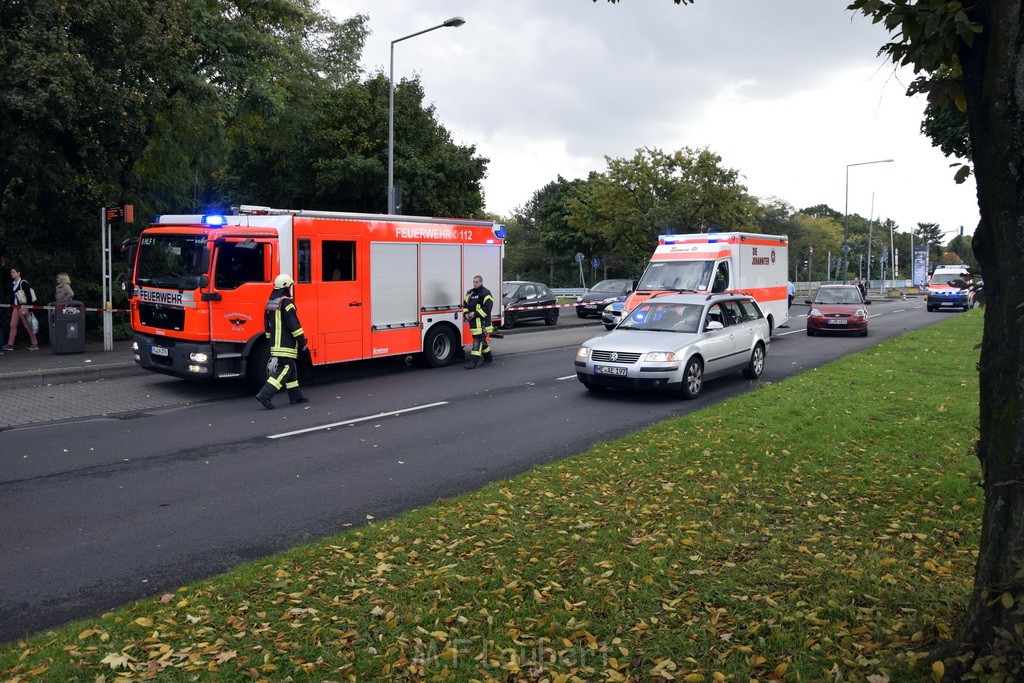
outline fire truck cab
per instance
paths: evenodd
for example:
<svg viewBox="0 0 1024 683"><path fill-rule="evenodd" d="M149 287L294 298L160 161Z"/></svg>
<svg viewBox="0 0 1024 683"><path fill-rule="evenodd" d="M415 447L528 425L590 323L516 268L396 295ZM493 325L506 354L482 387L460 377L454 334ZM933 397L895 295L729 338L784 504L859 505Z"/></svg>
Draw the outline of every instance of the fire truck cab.
<svg viewBox="0 0 1024 683"><path fill-rule="evenodd" d="M129 255L132 293L130 305L135 361L145 369L192 379L243 377L254 387L263 383L270 351L264 334L263 311L276 275L290 273L295 281L295 300L313 365L413 354L426 365L437 367L450 363L472 339L461 313L462 300L475 275L482 275L485 283L496 288L503 279L504 226L488 221L274 209L242 205L235 215L164 215L143 231ZM500 302L494 314L500 318Z"/></svg>

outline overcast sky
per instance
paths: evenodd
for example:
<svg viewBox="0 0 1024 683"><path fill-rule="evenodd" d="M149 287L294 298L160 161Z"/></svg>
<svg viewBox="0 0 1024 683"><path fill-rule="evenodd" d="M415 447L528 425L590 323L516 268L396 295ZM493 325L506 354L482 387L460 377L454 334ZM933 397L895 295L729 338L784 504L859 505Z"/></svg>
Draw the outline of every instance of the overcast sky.
<svg viewBox="0 0 1024 683"><path fill-rule="evenodd" d="M824 203L843 213L849 173L849 213L894 220L904 232L923 222L937 222L950 240L962 227L970 235L979 221L974 182L956 185L947 159L919 131L925 100L904 96L913 75L875 55L889 37L881 26L845 9L848 0L698 0L695 5L677 6L670 0L621 0L620 4L587 0L321 0L321 6L339 19L366 13L371 34L363 52L363 70L389 72L390 42L460 15L467 22L461 27L439 29L395 44L395 79L419 75L437 117L459 144L475 145L479 154L490 159L484 183L486 210L504 216L528 202L535 191L557 178L585 178L590 171L606 171L605 156L629 158L642 146L670 151L707 147L740 173L749 192L763 199L778 197L798 209ZM891 158L893 163L846 166Z"/></svg>

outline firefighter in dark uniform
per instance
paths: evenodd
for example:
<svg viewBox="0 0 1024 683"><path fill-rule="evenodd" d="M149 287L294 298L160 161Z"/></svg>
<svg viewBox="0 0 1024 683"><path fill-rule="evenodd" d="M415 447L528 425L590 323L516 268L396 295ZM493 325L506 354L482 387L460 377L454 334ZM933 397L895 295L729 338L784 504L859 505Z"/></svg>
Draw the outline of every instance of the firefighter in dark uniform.
<svg viewBox="0 0 1024 683"><path fill-rule="evenodd" d="M470 326L470 331L473 337L473 342L470 359L465 365L466 369L475 369L481 361L484 366L491 364L493 360L489 345L489 338L493 330L491 317L493 305L493 298L490 291L483 286L482 276L477 275L473 277L473 288L467 291L464 298L463 312L464 318Z"/></svg>
<svg viewBox="0 0 1024 683"><path fill-rule="evenodd" d="M255 398L267 409L275 408L272 401L275 394L283 388L287 390L291 404L308 403L308 399L300 392L299 386L297 357L299 352L307 348L307 342L293 302L293 291L294 281L290 275L282 274L274 280L274 288L266 304L264 317L265 333L271 344L267 380Z"/></svg>

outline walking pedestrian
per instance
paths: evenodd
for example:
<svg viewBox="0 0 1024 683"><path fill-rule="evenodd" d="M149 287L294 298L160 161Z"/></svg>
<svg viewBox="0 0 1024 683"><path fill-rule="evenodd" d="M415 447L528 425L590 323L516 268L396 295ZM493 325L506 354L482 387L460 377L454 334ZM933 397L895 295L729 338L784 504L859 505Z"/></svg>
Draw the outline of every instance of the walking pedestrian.
<svg viewBox="0 0 1024 683"><path fill-rule="evenodd" d="M473 287L465 293L463 309L464 318L469 324L473 342L470 359L465 365L466 369L476 369L482 358L482 365L487 366L494 362L489 345L489 336L493 331L493 327L491 317L493 305L493 298L491 293L483 284L482 276L475 275L472 281Z"/></svg>
<svg viewBox="0 0 1024 683"><path fill-rule="evenodd" d="M291 404L301 404L310 402L299 389L298 367L297 360L299 351L307 350L307 342L293 302L294 281L289 274L279 274L274 282L274 287L266 304L264 317L265 333L270 342L270 358L267 381L255 397L266 409L274 409L272 400L275 394L283 388L287 390Z"/></svg>
<svg viewBox="0 0 1024 683"><path fill-rule="evenodd" d="M19 323L23 325L28 332L30 340L29 351L38 350L37 338L31 324L34 317L30 309L24 307L29 306L34 302L31 295L32 290L28 282L22 279L20 269L12 267L9 273L12 279L11 300L11 319L8 343L2 348L6 351L13 351Z"/></svg>
<svg viewBox="0 0 1024 683"><path fill-rule="evenodd" d="M865 300L867 299L867 288L865 283L857 276L854 283L857 287L861 295L861 298Z"/></svg>
<svg viewBox="0 0 1024 683"><path fill-rule="evenodd" d="M70 279L67 273L62 272L57 274L56 279L55 296L54 301L57 302L69 301L74 299L74 292L70 285Z"/></svg>

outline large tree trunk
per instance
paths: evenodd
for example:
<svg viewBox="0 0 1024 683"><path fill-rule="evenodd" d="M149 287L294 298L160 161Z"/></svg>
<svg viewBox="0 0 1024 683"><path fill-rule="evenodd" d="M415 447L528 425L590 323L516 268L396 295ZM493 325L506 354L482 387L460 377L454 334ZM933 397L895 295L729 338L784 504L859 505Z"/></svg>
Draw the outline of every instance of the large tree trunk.
<svg viewBox="0 0 1024 683"><path fill-rule="evenodd" d="M973 650L982 669L1007 667L1023 676L1024 654L1024 417L1022 360L1024 356L1024 327L1017 321L1024 313L1020 306L1024 301L1024 42L1021 0L980 0L967 13L985 28L970 47L960 49L981 218L972 244L983 274L986 299L983 340L980 356L980 436L976 447L983 474L985 501L981 542L974 587L962 632L962 644ZM1007 656L1010 660L1001 664L992 657Z"/></svg>

